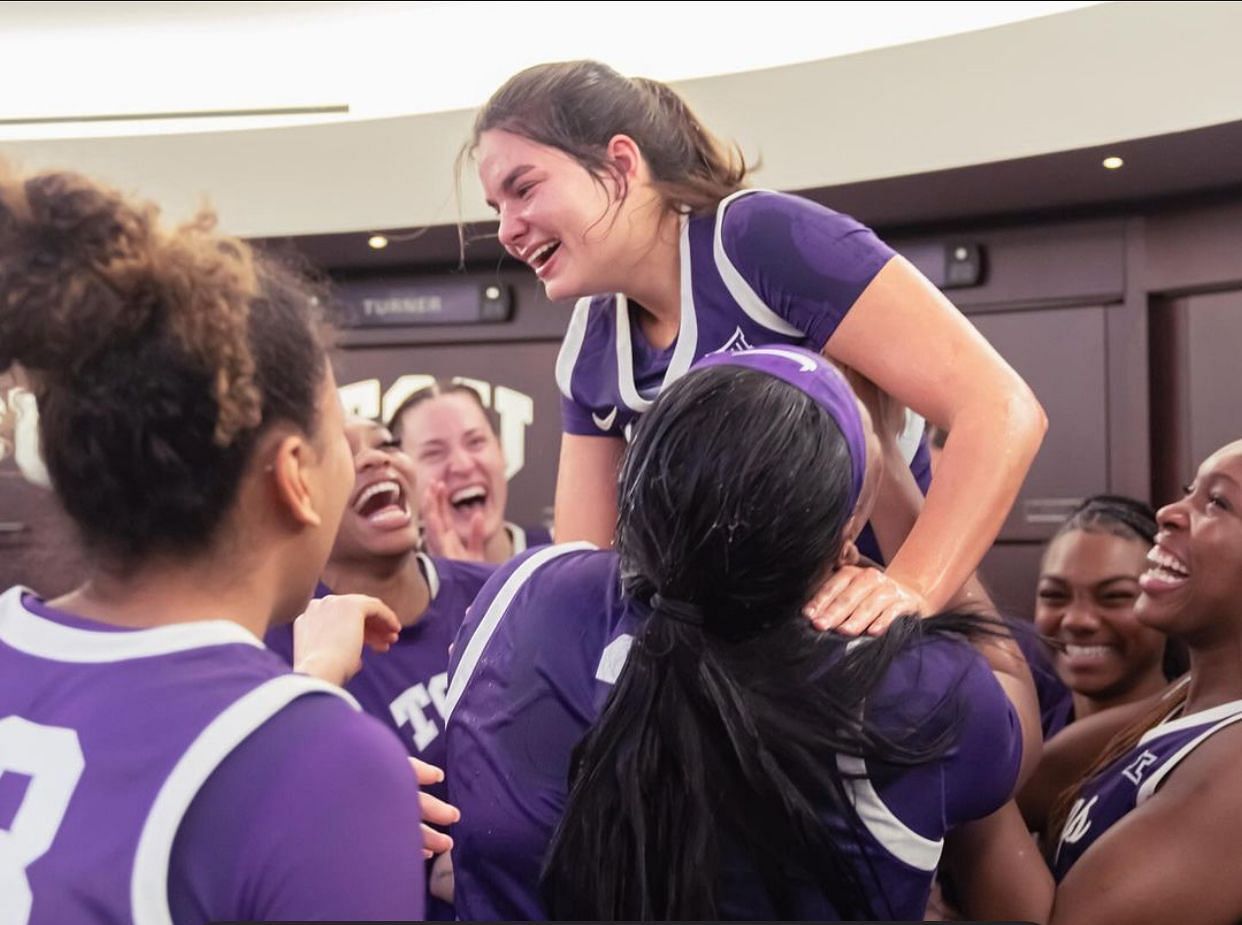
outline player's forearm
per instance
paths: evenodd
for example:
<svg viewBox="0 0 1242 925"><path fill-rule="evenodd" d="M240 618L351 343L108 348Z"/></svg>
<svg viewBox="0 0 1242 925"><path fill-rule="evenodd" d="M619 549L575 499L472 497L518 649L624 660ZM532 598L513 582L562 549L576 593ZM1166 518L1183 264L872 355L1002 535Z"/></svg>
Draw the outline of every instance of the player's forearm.
<svg viewBox="0 0 1242 925"><path fill-rule="evenodd" d="M935 478L918 519L887 569L891 577L922 595L933 611L943 609L970 578L999 532L1042 441L1047 422L1042 410L1029 391L1017 391L1000 400L980 399L965 407L955 418Z"/></svg>

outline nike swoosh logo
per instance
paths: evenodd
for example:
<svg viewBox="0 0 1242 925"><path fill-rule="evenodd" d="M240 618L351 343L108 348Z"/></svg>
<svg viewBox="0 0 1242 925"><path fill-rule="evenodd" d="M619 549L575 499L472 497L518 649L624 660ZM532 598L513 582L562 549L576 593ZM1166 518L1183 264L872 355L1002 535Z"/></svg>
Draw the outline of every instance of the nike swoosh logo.
<svg viewBox="0 0 1242 925"><path fill-rule="evenodd" d="M593 412L591 416L596 426L602 431L607 431L611 430L616 419L618 409L614 406L608 415L602 418Z"/></svg>

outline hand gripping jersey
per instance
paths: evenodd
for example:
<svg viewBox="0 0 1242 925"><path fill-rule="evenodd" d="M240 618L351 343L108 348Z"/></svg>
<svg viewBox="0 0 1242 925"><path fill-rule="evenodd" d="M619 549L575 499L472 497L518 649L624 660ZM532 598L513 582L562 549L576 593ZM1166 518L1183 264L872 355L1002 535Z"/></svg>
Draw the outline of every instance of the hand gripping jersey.
<svg viewBox="0 0 1242 925"><path fill-rule="evenodd" d="M1242 719L1242 701L1234 701L1207 710L1167 719L1147 732L1133 748L1084 784L1069 813L1054 856L1053 873L1059 882L1073 865L1103 833L1152 796L1182 760L1212 735Z"/></svg>
<svg viewBox="0 0 1242 925"><path fill-rule="evenodd" d="M422 915L421 840L400 825L417 826L418 814L390 804L417 800L417 788L398 748L337 688L290 672L245 629L229 621L192 622L139 630L118 629L56 612L19 587L0 596L0 921L7 925L60 925L79 922L166 925L225 919L301 918L311 914L414 917ZM343 839L333 851L360 851L362 839L338 829L342 817L356 803L368 848L393 851L410 876L404 884L383 884L372 896L359 895L354 879L363 877L363 863L332 862L307 839L303 818L321 838ZM381 801L390 825L365 831L377 814L362 803L332 750L353 749L352 770L368 779L369 800ZM318 804L331 794L344 802L325 817ZM265 805L266 794L285 790L292 802Z"/></svg>
<svg viewBox="0 0 1242 925"><path fill-rule="evenodd" d="M463 814L454 831L455 901L462 920L534 920L546 918L538 887L542 861L566 800L571 751L595 720L626 662L632 638L648 617L645 606L622 595L617 554L579 543L540 548L501 567L481 593L459 635L450 671L448 740L450 797ZM921 919L945 832L959 822L989 814L1010 798L1022 753L1017 717L980 656L956 640L934 639L915 645L895 662L870 701L871 715L892 732L925 731L931 737L955 723L956 742L938 761L916 768L869 767L861 760L828 754L823 757L856 777L851 792L867 833L855 854L876 908L896 919ZM757 874L739 855L725 855L719 904L723 918L770 919L774 910ZM797 897L802 919L839 919L821 891L810 889Z"/></svg>

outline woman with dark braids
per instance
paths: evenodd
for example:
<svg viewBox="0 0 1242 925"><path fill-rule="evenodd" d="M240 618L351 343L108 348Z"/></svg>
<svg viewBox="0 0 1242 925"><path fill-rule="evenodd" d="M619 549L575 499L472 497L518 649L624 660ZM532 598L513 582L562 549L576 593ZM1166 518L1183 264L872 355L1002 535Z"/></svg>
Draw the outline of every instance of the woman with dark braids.
<svg viewBox="0 0 1242 925"><path fill-rule="evenodd" d="M975 827L946 860L972 872L985 857L993 870L1025 870L1036 887L1047 876L1010 800L1028 741L1039 742L1036 710L1017 711L1009 698L1032 705L1029 675L998 624L965 616L896 620L884 635L859 642L814 630L802 608L831 572L857 560L853 542L879 489L878 443L845 379L822 357L796 348L774 347L709 357L661 394L639 424L621 476L616 553L577 543L534 550L503 567L486 585L462 628L450 669L448 742L451 798L464 817L454 831L458 913L469 919L921 918L947 833ZM966 909L984 917L1041 918L1051 889L997 902L999 878L986 871L969 879Z"/></svg>
<svg viewBox="0 0 1242 925"><path fill-rule="evenodd" d="M294 673L260 642L268 626L290 621L304 609L326 560L354 480L341 409L319 330L315 293L304 282L213 230L206 212L175 231L160 226L154 206L132 203L76 174L48 173L22 178L0 171L0 373L19 365L38 398L40 442L55 492L80 534L92 563L86 583L53 601L17 586L0 595L0 779L7 830L0 832L0 919L9 925L82 922L184 925L226 920L417 919L424 913L418 788L401 745L337 686L357 667L367 619L381 648L397 636L397 617L378 600L357 596L320 601L297 622L298 667L335 684Z"/></svg>
<svg viewBox="0 0 1242 925"><path fill-rule="evenodd" d="M1149 505L1123 496L1099 495L1084 499L1049 543L1041 561L1034 621L1039 632L1057 645L1054 651L1033 652L1033 674L1054 669L1060 681L1047 677L1046 689L1060 691L1060 696L1048 697L1043 731L1049 738L1074 719L1150 697L1187 669L1184 647L1137 620L1134 607L1141 592L1139 582L1158 529L1154 512Z"/></svg>

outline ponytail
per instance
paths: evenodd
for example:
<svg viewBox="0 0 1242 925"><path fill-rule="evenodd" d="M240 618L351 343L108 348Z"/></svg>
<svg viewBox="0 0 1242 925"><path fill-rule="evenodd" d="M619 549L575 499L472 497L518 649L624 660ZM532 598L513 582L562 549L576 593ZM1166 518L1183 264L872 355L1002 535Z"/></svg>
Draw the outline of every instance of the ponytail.
<svg viewBox="0 0 1242 925"><path fill-rule="evenodd" d="M777 918L797 918L807 894L826 898L844 919L887 917L864 830L851 798L851 777L834 755L907 767L935 759L955 741L958 716L938 703L880 727L868 718L863 706L897 656L929 634L987 632L979 617L901 618L881 637L850 646L840 637L815 632L801 614L841 550L851 487L850 455L837 421L806 393L761 372L722 364L689 372L642 418L622 469L617 545L625 597L649 611L602 713L575 750L569 798L550 848L542 886L552 918L584 920L718 919L732 911L721 907L722 859L739 856L758 875Z"/></svg>

